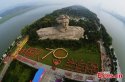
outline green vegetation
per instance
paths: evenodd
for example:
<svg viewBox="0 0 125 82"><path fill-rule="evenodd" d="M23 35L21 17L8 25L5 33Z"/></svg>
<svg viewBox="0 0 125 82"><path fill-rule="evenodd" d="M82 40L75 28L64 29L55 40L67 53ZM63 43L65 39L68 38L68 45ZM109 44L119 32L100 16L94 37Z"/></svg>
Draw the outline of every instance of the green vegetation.
<svg viewBox="0 0 125 82"><path fill-rule="evenodd" d="M99 70L101 70L101 62L100 57L101 59L100 54L100 53L98 45L94 43L91 43L87 44L83 44L85 45L78 49L66 48L65 49L67 50L68 54L69 54L67 58L62 60L61 64L56 67L63 68L64 68L64 66L66 63L68 59L73 59L78 62L80 61L78 60L82 60L86 63L87 63L89 62L98 64ZM53 65L53 61L52 60L56 58L51 54L44 59L42 61L42 57L43 57L48 53L51 51L47 50L40 45L37 45L31 46L27 44L23 47L26 48L34 47L33 48L43 49L41 54L40 55L36 55L34 54L33 56L29 56L25 54L22 54L22 55L34 60L41 62L45 64L51 65L51 66ZM59 47L58 45L57 49L58 47L61 48L62 46ZM47 47L45 48L49 48L51 47ZM51 49L55 49L57 48L53 48ZM39 56L39 61L38 59Z"/></svg>
<svg viewBox="0 0 125 82"><path fill-rule="evenodd" d="M73 59L72 58L77 61L79 61L81 58L85 63L90 62L97 63L99 67L100 70L101 68L101 64L99 48L97 45L97 41L100 40L101 36L101 32L98 30L100 25L99 20L96 15L87 9L83 7L79 6L70 6L72 7L63 8L59 10L54 11L53 13L49 14L42 18L41 18L32 24L25 27L22 31L22 36L29 35L29 40L26 46L24 47L33 47L41 49L43 49L43 51L39 59L38 56L30 56L31 59L36 60L40 59L39 61L46 64L51 65L53 65L52 60L54 58L52 54L48 56L48 57L43 60L41 60L42 57L50 51L48 51L44 48L50 48L54 49L59 48L64 48L68 51L69 55L68 58L65 59L62 62L58 67L61 68L65 68L63 67L69 57L69 59ZM88 37L88 40L84 39L81 39L77 41L73 40L48 40L50 39L42 40L37 39L39 38L36 32L38 29L43 28L49 27L56 26L58 25L55 19L61 14L65 14L70 16L71 17L69 25L74 26L80 26L85 29L85 34L83 35ZM74 18L78 18L79 19L78 21L74 20ZM83 19L80 18L85 18L85 20Z"/></svg>
<svg viewBox="0 0 125 82"><path fill-rule="evenodd" d="M8 69L2 81L3 82L28 82L33 79L34 76L37 70L26 65L16 60L13 60L15 61L11 61L13 62L11 63L9 68Z"/></svg>
<svg viewBox="0 0 125 82"><path fill-rule="evenodd" d="M69 15L71 19L70 18L70 22L69 25L78 26L80 26L85 29L84 37L85 36L87 36L89 41L94 42L95 42L101 39L104 41L105 45L109 45L112 44L112 40L108 33L107 34L106 30L102 24L100 24L100 22L96 15L97 14L95 14L84 7L80 6L72 6L64 8L54 11L53 13L52 13L45 16L46 17L41 18L32 24L27 26L22 30L22 34L23 36L28 35L29 35L29 42L30 44L34 44L34 45L39 43L39 44L47 41L39 41L38 36L36 32L38 29L43 28L55 26L57 26L57 23L55 19L60 15L63 14ZM81 44L80 40L79 42L70 41L68 42L63 41L68 44L69 44L69 43L74 45L78 45L76 44L79 43ZM74 19L78 19L78 21L76 20ZM101 28L99 31L100 26ZM52 42L54 42L53 40ZM82 19L83 18L85 19Z"/></svg>
<svg viewBox="0 0 125 82"><path fill-rule="evenodd" d="M101 37L104 42L104 46L108 46L112 45L112 38L111 37L107 32L104 26L101 24L101 28L100 31L102 36Z"/></svg>
<svg viewBox="0 0 125 82"><path fill-rule="evenodd" d="M79 26L80 26L85 29L85 35L87 35L89 39L89 40L94 41L96 41L100 39L100 32L98 30L100 23L99 25L99 20L96 15L87 9L83 7L79 6L70 6L72 7L63 8L59 10L54 11L53 13L49 14L42 18L41 18L32 24L27 26L22 30L22 34L23 36L28 35L29 35L30 43L32 43L33 44L38 42L38 36L36 32L36 30L40 29L41 28L49 27L53 26L57 26L57 23L55 19L60 15L62 14L66 14L70 16L73 19L70 19L70 24L68 25ZM73 18L76 18L80 20L78 21L74 20ZM86 19L87 20L83 20L81 19L82 17Z"/></svg>
<svg viewBox="0 0 125 82"><path fill-rule="evenodd" d="M110 47L111 44L112 46L112 39L108 33L107 34L106 30L103 25L101 25L102 29L101 27L102 39L104 43L103 45L105 48L107 56L111 59L111 63L110 67L111 65L111 69L110 73L115 74L117 74L117 63L116 62L117 58L115 57L114 50L112 47L110 50L109 46Z"/></svg>
<svg viewBox="0 0 125 82"><path fill-rule="evenodd" d="M111 36L107 33L105 28L101 23L101 30L100 28L101 38L104 43L103 46L104 46L106 51L106 55L110 58L111 62L111 64L109 65L111 68L111 69L110 73L113 74L117 74L117 62L116 61L117 59L114 53L114 49L112 48L110 49L111 44L112 46L112 40ZM117 79L116 78L112 78L111 77L110 82L117 82Z"/></svg>
<svg viewBox="0 0 125 82"><path fill-rule="evenodd" d="M76 5L72 6L60 9L61 10L57 10L51 14L54 14L55 16L61 14L66 14L73 17L78 17L82 18L83 17L87 18L91 20L99 21L100 20L96 17L98 16L86 8L82 6L81 6Z"/></svg>
<svg viewBox="0 0 125 82"><path fill-rule="evenodd" d="M101 67L100 55L99 50L100 50L97 46L97 41L102 40L100 41L104 42L104 46L106 50L107 55L110 56L111 60L112 58L117 59L112 55L111 54L111 49L109 49L109 47L112 43L112 39L108 33L107 32L105 28L101 23L100 25L100 21L94 13L83 7L79 6L72 6L64 8L54 11L53 13L49 14L42 18L41 18L32 24L27 26L22 30L22 36L29 35L29 40L27 45L31 47L34 47L41 48L44 50L43 54L45 54L49 52L50 51L46 51L45 48L51 48L53 49L61 47L66 49L70 53L69 58L74 58L76 61L82 59L86 62L93 62L98 64L99 66L99 70ZM85 29L85 32L83 36L85 37L84 39L81 39L77 41L69 40L48 40L50 39L42 40L37 39L39 38L36 32L38 29L43 28L49 27L56 26L58 25L55 19L61 14L65 14L71 17L69 24L71 26L79 26ZM52 61L53 57L52 55L48 55L50 56L46 59L42 61L43 63L47 64L52 65ZM117 69L113 66L116 66L116 63L114 62L112 62L112 67L113 71ZM66 61L66 59L65 58L61 65L63 66ZM38 57L36 56L32 58L38 61ZM62 67L59 65L60 68L64 68ZM87 37L89 39L85 39ZM43 56L42 54L41 58Z"/></svg>
<svg viewBox="0 0 125 82"><path fill-rule="evenodd" d="M4 65L4 64L5 63L1 63L0 66L0 74L3 69Z"/></svg>

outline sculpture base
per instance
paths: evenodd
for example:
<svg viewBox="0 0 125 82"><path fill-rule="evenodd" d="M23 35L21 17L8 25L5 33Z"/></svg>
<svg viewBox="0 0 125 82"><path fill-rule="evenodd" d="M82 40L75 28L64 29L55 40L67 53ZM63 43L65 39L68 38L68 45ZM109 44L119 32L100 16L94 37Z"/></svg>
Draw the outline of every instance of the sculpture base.
<svg viewBox="0 0 125 82"><path fill-rule="evenodd" d="M42 28L37 31L37 33L39 37L40 40L48 39L52 39L67 40L80 40L78 39L83 38L84 33L84 29L81 27L73 26L69 26L67 30L65 29L60 28L62 29L60 29L56 27L52 27Z"/></svg>

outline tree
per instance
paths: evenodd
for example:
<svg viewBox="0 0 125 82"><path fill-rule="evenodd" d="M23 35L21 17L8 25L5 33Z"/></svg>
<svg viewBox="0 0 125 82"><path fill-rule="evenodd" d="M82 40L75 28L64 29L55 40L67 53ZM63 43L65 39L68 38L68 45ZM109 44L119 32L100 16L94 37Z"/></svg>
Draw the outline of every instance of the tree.
<svg viewBox="0 0 125 82"><path fill-rule="evenodd" d="M29 26L28 25L24 27L21 31L21 35L23 36L27 35L29 30Z"/></svg>

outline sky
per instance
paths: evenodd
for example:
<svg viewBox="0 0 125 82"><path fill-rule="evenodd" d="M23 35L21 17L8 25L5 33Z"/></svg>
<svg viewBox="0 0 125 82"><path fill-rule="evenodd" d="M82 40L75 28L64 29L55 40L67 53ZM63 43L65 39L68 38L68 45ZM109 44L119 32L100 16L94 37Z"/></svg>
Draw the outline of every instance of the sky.
<svg viewBox="0 0 125 82"><path fill-rule="evenodd" d="M71 5L75 4L79 4L84 6L90 9L95 10L95 9L98 10L103 9L107 11L113 12L119 14L123 16L125 16L125 4L124 6L125 0L0 0L0 12L2 12L10 8L12 8L16 6L27 4L30 5L30 4L34 4L38 5L48 3L48 4L52 3L50 4L56 3L60 3L71 4Z"/></svg>

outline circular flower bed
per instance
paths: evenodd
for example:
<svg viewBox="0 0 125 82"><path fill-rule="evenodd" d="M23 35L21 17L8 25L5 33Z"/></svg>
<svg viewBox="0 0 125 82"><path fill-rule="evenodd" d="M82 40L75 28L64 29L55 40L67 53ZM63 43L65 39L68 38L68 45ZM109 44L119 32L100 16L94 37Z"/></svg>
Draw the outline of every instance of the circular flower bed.
<svg viewBox="0 0 125 82"><path fill-rule="evenodd" d="M62 59L66 58L68 56L68 52L63 48L56 48L58 49L54 50L53 54L55 58Z"/></svg>

